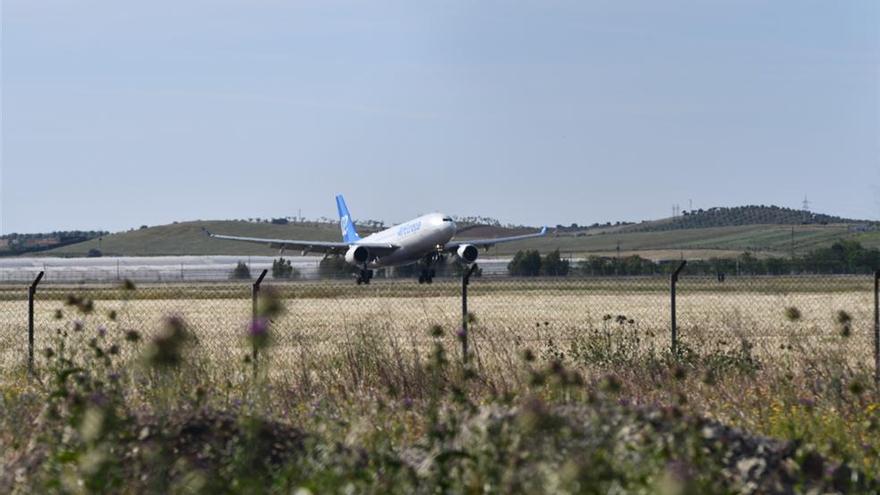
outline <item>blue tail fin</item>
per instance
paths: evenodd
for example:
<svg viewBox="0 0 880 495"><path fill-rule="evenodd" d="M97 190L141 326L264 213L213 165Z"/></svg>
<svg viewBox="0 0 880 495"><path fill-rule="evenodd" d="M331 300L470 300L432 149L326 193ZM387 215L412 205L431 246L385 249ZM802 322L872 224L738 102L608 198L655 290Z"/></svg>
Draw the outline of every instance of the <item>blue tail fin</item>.
<svg viewBox="0 0 880 495"><path fill-rule="evenodd" d="M338 212L340 219L340 230L341 228L343 242L349 243L353 243L361 239L355 230L354 225L349 212L342 195L337 195L336 198Z"/></svg>

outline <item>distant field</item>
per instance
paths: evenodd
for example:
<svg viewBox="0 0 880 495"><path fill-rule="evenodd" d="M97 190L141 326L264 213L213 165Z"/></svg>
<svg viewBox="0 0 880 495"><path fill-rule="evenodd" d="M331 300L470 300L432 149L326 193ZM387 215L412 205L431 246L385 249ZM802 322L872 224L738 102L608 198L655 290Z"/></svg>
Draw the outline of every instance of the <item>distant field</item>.
<svg viewBox="0 0 880 495"><path fill-rule="evenodd" d="M798 254L829 245L840 238L853 238L868 246L880 246L880 233L852 234L846 225L800 225L750 225L653 232L626 233L614 228L589 230L586 235L578 237L569 235L555 236L499 245L488 253L494 256L509 256L522 249L536 249L546 252L557 248L571 256L603 255L616 254L618 246L622 254L631 253L654 259L673 259L683 256L690 259L717 257L732 257L749 249L763 256L790 256L792 247L792 230L794 230L794 251ZM338 228L330 224L299 224L279 225L226 221L208 221L204 222L186 222L109 235L100 240L93 240L48 251L43 254L58 256L85 256L90 249L98 248L106 255L124 255L129 256L230 254L241 255L276 255L277 250L256 244L210 239L204 234L203 227L213 232L235 235L275 238L329 240L339 240ZM522 229L478 228L465 231L461 238L486 235L497 236L513 233L522 233Z"/></svg>

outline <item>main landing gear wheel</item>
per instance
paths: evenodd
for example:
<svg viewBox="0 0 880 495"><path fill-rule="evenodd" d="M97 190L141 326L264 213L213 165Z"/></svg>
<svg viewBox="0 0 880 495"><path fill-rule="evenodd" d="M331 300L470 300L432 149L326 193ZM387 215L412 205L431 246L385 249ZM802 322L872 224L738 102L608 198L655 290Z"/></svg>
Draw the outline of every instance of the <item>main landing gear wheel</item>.
<svg viewBox="0 0 880 495"><path fill-rule="evenodd" d="M357 285L366 284L368 285L373 276L373 270L362 269L359 273L356 280Z"/></svg>
<svg viewBox="0 0 880 495"><path fill-rule="evenodd" d="M435 275L435 269L423 269L419 277L419 283L422 284L424 283L431 284Z"/></svg>

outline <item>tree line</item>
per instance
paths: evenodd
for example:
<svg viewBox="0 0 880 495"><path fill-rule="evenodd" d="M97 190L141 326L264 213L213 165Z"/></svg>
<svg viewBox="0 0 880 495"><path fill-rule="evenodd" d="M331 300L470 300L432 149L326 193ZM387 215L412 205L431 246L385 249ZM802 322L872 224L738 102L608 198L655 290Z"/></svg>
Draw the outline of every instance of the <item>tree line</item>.
<svg viewBox="0 0 880 495"><path fill-rule="evenodd" d="M751 253L745 252L735 258L714 258L688 261L687 270L689 274L716 275L723 274L738 275L827 274L865 274L880 269L880 251L876 248L866 248L856 241L840 240L828 247L817 249L800 257L790 258L758 258ZM669 274L678 266L679 260L655 261L634 255L619 258L591 256L574 264L561 258L558 249L542 257L538 251L527 250L518 252L508 265L508 273L513 276L563 276L571 274L594 276L620 276Z"/></svg>

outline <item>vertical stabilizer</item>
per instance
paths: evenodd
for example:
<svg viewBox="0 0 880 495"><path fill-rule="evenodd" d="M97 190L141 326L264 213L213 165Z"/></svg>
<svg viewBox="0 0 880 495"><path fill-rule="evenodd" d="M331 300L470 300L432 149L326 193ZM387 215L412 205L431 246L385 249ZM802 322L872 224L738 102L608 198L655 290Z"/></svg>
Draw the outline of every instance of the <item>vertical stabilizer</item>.
<svg viewBox="0 0 880 495"><path fill-rule="evenodd" d="M360 240L360 236L356 232L350 213L345 203L343 196L341 194L336 196L336 199L343 242L349 243L350 244Z"/></svg>

